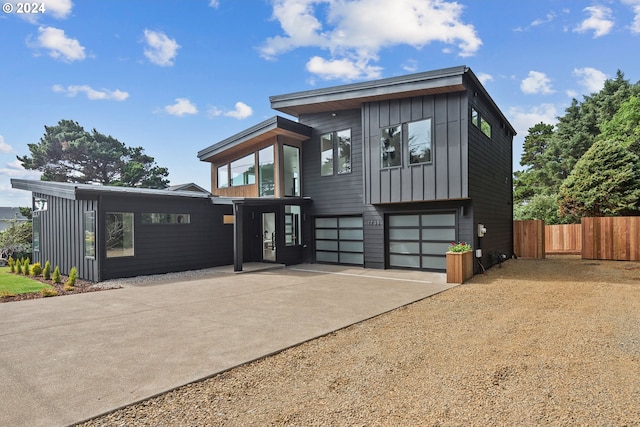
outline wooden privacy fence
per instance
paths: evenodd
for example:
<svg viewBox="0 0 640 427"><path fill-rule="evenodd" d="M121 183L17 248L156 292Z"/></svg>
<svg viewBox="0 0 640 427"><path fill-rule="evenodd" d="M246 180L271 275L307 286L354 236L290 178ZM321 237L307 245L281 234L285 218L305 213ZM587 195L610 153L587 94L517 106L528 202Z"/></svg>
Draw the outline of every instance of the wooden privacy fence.
<svg viewBox="0 0 640 427"><path fill-rule="evenodd" d="M515 220L513 224L514 252L517 257L526 258L545 258L545 241L544 220Z"/></svg>
<svg viewBox="0 0 640 427"><path fill-rule="evenodd" d="M545 258L545 254L580 254L583 259L617 260L640 261L640 216L633 217L598 217L582 218L581 224L559 225L544 225L544 221L538 220L513 221L514 247L514 252L516 256L524 258Z"/></svg>
<svg viewBox="0 0 640 427"><path fill-rule="evenodd" d="M545 244L546 254L581 254L582 248L582 224L561 224L559 225L545 225Z"/></svg>
<svg viewBox="0 0 640 427"><path fill-rule="evenodd" d="M622 260L640 261L640 217L591 217L589 218L582 218L581 222L583 239L582 250L582 259Z"/></svg>

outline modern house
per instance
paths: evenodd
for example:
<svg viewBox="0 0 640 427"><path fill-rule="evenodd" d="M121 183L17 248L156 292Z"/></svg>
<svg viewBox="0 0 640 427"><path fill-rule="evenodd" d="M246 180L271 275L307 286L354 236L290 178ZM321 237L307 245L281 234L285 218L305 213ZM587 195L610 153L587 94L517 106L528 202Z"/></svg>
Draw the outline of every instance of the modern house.
<svg viewBox="0 0 640 427"><path fill-rule="evenodd" d="M211 164L211 194L195 191L146 190L13 180L12 186L33 192L34 199L47 209L34 209L34 236L38 234L38 255L34 246L34 259L66 260L60 266L83 263L79 276L92 280L190 269L232 263L240 271L244 262L256 261L289 264L312 262L343 264L375 268L403 268L444 271L447 246L453 241L464 241L481 250L478 259L486 268L496 262L500 253L511 257L513 245L512 206L512 142L515 131L471 70L465 66L270 97L271 107L298 120L276 116L199 151L198 158Z"/></svg>

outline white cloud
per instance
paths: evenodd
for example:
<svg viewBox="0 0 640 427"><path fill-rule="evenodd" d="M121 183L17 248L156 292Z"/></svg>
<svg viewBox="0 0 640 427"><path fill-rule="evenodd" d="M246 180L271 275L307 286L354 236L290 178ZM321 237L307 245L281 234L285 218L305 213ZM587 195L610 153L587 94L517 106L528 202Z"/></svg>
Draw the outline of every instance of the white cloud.
<svg viewBox="0 0 640 427"><path fill-rule="evenodd" d="M604 83L608 77L602 72L594 68L588 67L584 68L578 69L577 68L573 70L573 75L579 78L580 85L584 87L590 93L598 92L604 87Z"/></svg>
<svg viewBox="0 0 640 427"><path fill-rule="evenodd" d="M209 7L216 8L219 6L219 1L217 0L210 0L209 5Z"/></svg>
<svg viewBox="0 0 640 427"><path fill-rule="evenodd" d="M632 8L634 15L634 19L630 27L630 31L633 33L640 33L640 0L622 0L623 4L628 4Z"/></svg>
<svg viewBox="0 0 640 427"><path fill-rule="evenodd" d="M145 29L144 32L145 41L148 45L144 50L144 54L151 63L162 66L172 66L174 62L178 50L181 46L177 43L175 39L172 39L162 32Z"/></svg>
<svg viewBox="0 0 640 427"><path fill-rule="evenodd" d="M40 179L41 172L32 170L28 170L24 168L19 160L16 159L9 163L7 163L4 168L0 168L0 175L5 175L11 178L30 179Z"/></svg>
<svg viewBox="0 0 640 427"><path fill-rule="evenodd" d="M528 133L528 129L541 122L552 125L557 123L557 108L552 104L540 104L542 105L531 107L527 109L520 107L513 107L509 108L508 113L509 120L516 130L519 135L525 135Z"/></svg>
<svg viewBox="0 0 640 427"><path fill-rule="evenodd" d="M252 108L246 104L242 102L236 102L235 106L235 110L224 113L224 115L228 117L232 117L241 120L250 117L253 113Z"/></svg>
<svg viewBox="0 0 640 427"><path fill-rule="evenodd" d="M190 115L194 115L198 113L198 110L195 104L191 103L187 98L175 98L175 104L165 106L163 110L168 114L176 116L181 117L188 114Z"/></svg>
<svg viewBox="0 0 640 427"><path fill-rule="evenodd" d="M588 13L590 16L574 29L575 32L583 33L592 30L594 31L594 38L596 38L608 34L614 26L614 22L612 16L612 10L607 7L599 5L594 6L590 6L583 9L583 11Z"/></svg>
<svg viewBox="0 0 640 427"><path fill-rule="evenodd" d="M10 145L6 143L4 138L1 134L0 137L0 153L10 153L14 150L13 149Z"/></svg>
<svg viewBox="0 0 640 427"><path fill-rule="evenodd" d="M463 8L459 3L442 0L371 0L347 1L321 0L273 0L273 19L279 21L284 34L268 38L261 48L261 55L267 59L273 59L281 54L300 47L316 47L330 51L330 59L312 58L307 65L308 69L318 68L323 78L360 78L379 71L379 67L373 67L368 63L378 60L378 53L382 48L408 44L418 49L433 42L439 42L447 46L456 46L461 57L474 55L482 44L473 25L465 23L461 19ZM354 73L354 68L361 69L361 73Z"/></svg>
<svg viewBox="0 0 640 427"><path fill-rule="evenodd" d="M350 80L362 78L373 79L381 77L381 67L369 65L367 60L359 61L354 61L350 59L345 59L327 60L317 56L313 56L306 65L306 69L310 72L317 75L323 79L327 80L334 79L345 79Z"/></svg>
<svg viewBox="0 0 640 427"><path fill-rule="evenodd" d="M403 64L402 69L410 73L414 73L418 71L418 62L413 59L409 59Z"/></svg>
<svg viewBox="0 0 640 427"><path fill-rule="evenodd" d="M485 73L479 73L478 72L477 77L483 85L490 81L493 81L494 79L492 75Z"/></svg>
<svg viewBox="0 0 640 427"><path fill-rule="evenodd" d="M551 86L551 80L547 77L545 73L540 72L536 71L530 71L527 78L522 81L520 87L523 93L528 94L548 94L555 93Z"/></svg>
<svg viewBox="0 0 640 427"><path fill-rule="evenodd" d="M44 5L46 10L45 13L50 14L55 18L60 19L66 18L70 15L73 5L72 0L43 0Z"/></svg>
<svg viewBox="0 0 640 427"><path fill-rule="evenodd" d="M38 28L39 34L35 43L26 42L31 47L49 49L49 55L55 59L59 59L69 63L77 60L83 60L86 58L85 49L77 39L70 38L66 36L63 30L52 27L41 27Z"/></svg>
<svg viewBox="0 0 640 427"><path fill-rule="evenodd" d="M85 93L89 100L107 100L124 101L129 97L129 93L117 89L113 90L104 89L100 90L96 90L87 85L72 85L65 88L60 85L55 85L51 88L54 92L63 93L70 97L74 97L79 93Z"/></svg>

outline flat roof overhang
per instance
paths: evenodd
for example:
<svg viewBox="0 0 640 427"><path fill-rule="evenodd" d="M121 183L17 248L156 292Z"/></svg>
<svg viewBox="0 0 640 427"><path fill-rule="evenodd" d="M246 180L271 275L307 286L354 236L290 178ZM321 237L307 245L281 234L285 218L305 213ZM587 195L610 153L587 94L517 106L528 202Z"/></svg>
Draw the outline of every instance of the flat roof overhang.
<svg viewBox="0 0 640 427"><path fill-rule="evenodd" d="M270 96L271 108L296 117L299 117L304 114L352 109L359 109L363 103L381 100L399 99L403 98L465 91L464 75L469 69L465 66L459 66L450 68L403 76L313 90L274 96Z"/></svg>
<svg viewBox="0 0 640 427"><path fill-rule="evenodd" d="M280 116L275 116L228 138L210 146L198 152L197 157L202 161L208 161L213 157L234 148L247 144L255 144L278 135L284 135L302 141L310 138L312 133L312 128L305 125Z"/></svg>

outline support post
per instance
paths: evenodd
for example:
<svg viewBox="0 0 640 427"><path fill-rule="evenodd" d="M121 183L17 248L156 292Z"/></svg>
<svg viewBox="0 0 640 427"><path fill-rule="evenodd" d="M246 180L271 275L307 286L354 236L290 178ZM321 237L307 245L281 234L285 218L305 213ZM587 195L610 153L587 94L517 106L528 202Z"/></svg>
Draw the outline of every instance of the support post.
<svg viewBox="0 0 640 427"><path fill-rule="evenodd" d="M243 257L243 210L241 204L233 203L234 219L234 272L242 271Z"/></svg>

